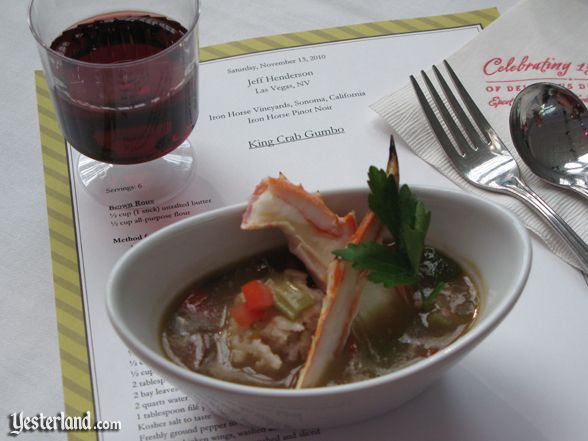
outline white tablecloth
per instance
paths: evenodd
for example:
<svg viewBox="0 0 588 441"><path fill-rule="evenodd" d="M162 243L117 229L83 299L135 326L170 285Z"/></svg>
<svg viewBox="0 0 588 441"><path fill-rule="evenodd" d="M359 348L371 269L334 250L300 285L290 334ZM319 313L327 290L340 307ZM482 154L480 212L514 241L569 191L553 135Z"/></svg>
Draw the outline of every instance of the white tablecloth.
<svg viewBox="0 0 588 441"><path fill-rule="evenodd" d="M5 341L0 358L0 415L6 415L22 411L27 415L54 415L64 410L60 370L44 189L33 76L33 69L40 69L40 62L26 23L27 0L3 0L2 5L2 36L0 43L2 58L0 89L0 130L1 138L0 173L0 325ZM587 384L583 373L588 362L586 347L568 347L566 341L550 342L550 348L528 335L506 348L505 359L517 358L521 360L489 366L481 365L475 351L468 357L468 370L459 379L450 375L436 383L431 392L442 399L437 403L417 399L391 415L390 439L424 440L433 438L468 440L483 439L529 441L578 441L586 439L585 422L588 416ZM516 2L509 0L354 0L255 0L246 2L234 0L203 0L200 33L202 46L270 34L301 31L364 22L442 14L495 6L503 13ZM525 317L521 323L544 323L545 327L566 327L566 318L556 310L546 311L541 302L551 296L560 297L562 303L567 302L567 292L558 292L558 281L549 279L547 269L533 267L527 287L513 313L498 331L526 335L516 320ZM427 421L435 412L435 406L452 407L455 415L444 423L428 426ZM23 439L66 439L66 433L51 432L22 434ZM465 382L476 399L473 403L451 386L456 381ZM535 259L539 256L557 263L538 242L533 240ZM577 279L577 286L582 287L579 274L570 268L562 270L566 277ZM431 169L426 168L432 179L444 179ZM498 340L491 337L483 345L493 346ZM569 353L575 354L570 365L565 360ZM6 424L0 433L8 433ZM543 351L540 363L535 362ZM519 367L508 371L510 365Z"/></svg>

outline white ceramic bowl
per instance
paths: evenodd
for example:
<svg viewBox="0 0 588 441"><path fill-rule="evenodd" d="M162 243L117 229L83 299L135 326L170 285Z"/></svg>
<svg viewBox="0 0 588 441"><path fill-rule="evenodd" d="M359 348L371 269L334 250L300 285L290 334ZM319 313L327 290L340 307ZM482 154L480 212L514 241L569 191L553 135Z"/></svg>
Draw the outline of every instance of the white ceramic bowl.
<svg viewBox="0 0 588 441"><path fill-rule="evenodd" d="M420 393L436 378L482 341L505 317L517 301L527 279L531 258L530 242L525 228L510 212L486 200L460 192L418 187L413 189L433 214L427 242L445 251L463 265L473 275L482 291L482 303L479 316L471 330L451 345L428 358L400 370L378 378L347 385L300 390L285 390L254 387L229 383L192 372L171 362L162 352L160 342L160 327L163 314L169 304L187 284L242 258L286 242L278 231L241 231L239 227L244 204L210 212L184 220L163 229L140 242L125 254L115 266L108 283L107 310L116 331L133 352L156 371L187 394L204 403L215 413L243 424L279 428L329 427L352 423L385 413ZM354 208L359 215L366 211L367 189L353 189L322 194L328 204L335 212L344 213Z"/></svg>

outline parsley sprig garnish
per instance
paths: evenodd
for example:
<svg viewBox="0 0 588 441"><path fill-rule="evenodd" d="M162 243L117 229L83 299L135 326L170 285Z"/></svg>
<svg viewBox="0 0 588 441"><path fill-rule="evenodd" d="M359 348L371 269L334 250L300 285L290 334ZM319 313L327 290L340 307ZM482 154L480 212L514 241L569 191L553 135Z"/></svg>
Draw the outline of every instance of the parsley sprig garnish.
<svg viewBox="0 0 588 441"><path fill-rule="evenodd" d="M390 288L397 285L419 285L419 272L426 235L430 223L431 213L426 208L414 195L406 184L399 188L394 176L388 175L385 171L372 166L368 173L368 185L371 191L368 198L368 206L394 237L395 242L393 247L370 241L359 244L349 244L343 249L335 250L334 255L351 262L354 268L368 271L367 279L375 283L381 283ZM438 285L432 292L436 296L442 287ZM420 289L424 305L425 301L424 291Z"/></svg>

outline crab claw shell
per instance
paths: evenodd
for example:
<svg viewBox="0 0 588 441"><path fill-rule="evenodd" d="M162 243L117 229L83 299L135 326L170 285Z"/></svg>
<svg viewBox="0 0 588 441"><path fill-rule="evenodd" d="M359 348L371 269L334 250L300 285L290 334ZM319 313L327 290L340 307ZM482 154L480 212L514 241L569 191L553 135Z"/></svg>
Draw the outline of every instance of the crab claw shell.
<svg viewBox="0 0 588 441"><path fill-rule="evenodd" d="M282 175L278 178L267 177L259 183L250 199L242 220L241 228L247 230L262 229L272 227L279 228L286 236L290 251L302 261L319 287L324 290L327 284L327 274L329 264L333 259L332 251L344 247L350 240L357 227L356 217L352 212L340 218L328 208L318 193L312 194L305 191L302 186L293 184Z"/></svg>
<svg viewBox="0 0 588 441"><path fill-rule="evenodd" d="M351 263L337 258L330 264L327 290L323 303L314 339L311 345L305 364L301 370L297 381L296 388L316 387L321 385L332 363L341 352L347 340L354 317L357 312L360 298L365 282L365 272L354 269ZM383 232L383 227L372 212L368 212L352 238L350 243L357 244L367 241L380 239Z"/></svg>
<svg viewBox="0 0 588 441"><path fill-rule="evenodd" d="M299 374L296 384L296 388L304 388L320 386L324 381L333 362L340 354L349 336L353 320L358 311L359 303L365 282L366 271L355 270L350 262L337 259L329 267L327 292L322 307L314 337L305 363ZM385 228L372 211L368 211L349 243L356 244L373 240L380 241ZM394 139L391 135L390 139L389 154L386 171L388 175L392 175L398 184L399 176L398 157L396 151Z"/></svg>

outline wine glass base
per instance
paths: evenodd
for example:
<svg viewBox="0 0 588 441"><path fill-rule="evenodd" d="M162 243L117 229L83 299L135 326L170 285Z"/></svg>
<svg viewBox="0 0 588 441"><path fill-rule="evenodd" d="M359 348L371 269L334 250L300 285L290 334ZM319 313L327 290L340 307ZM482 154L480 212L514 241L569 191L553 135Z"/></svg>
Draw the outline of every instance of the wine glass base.
<svg viewBox="0 0 588 441"><path fill-rule="evenodd" d="M194 150L188 140L163 157L144 163L129 165L119 165L100 162L80 154L78 160L78 179L82 186L93 199L103 205L115 205L132 203L134 205L155 205L172 199L185 189L189 183L195 167L195 161Z"/></svg>

